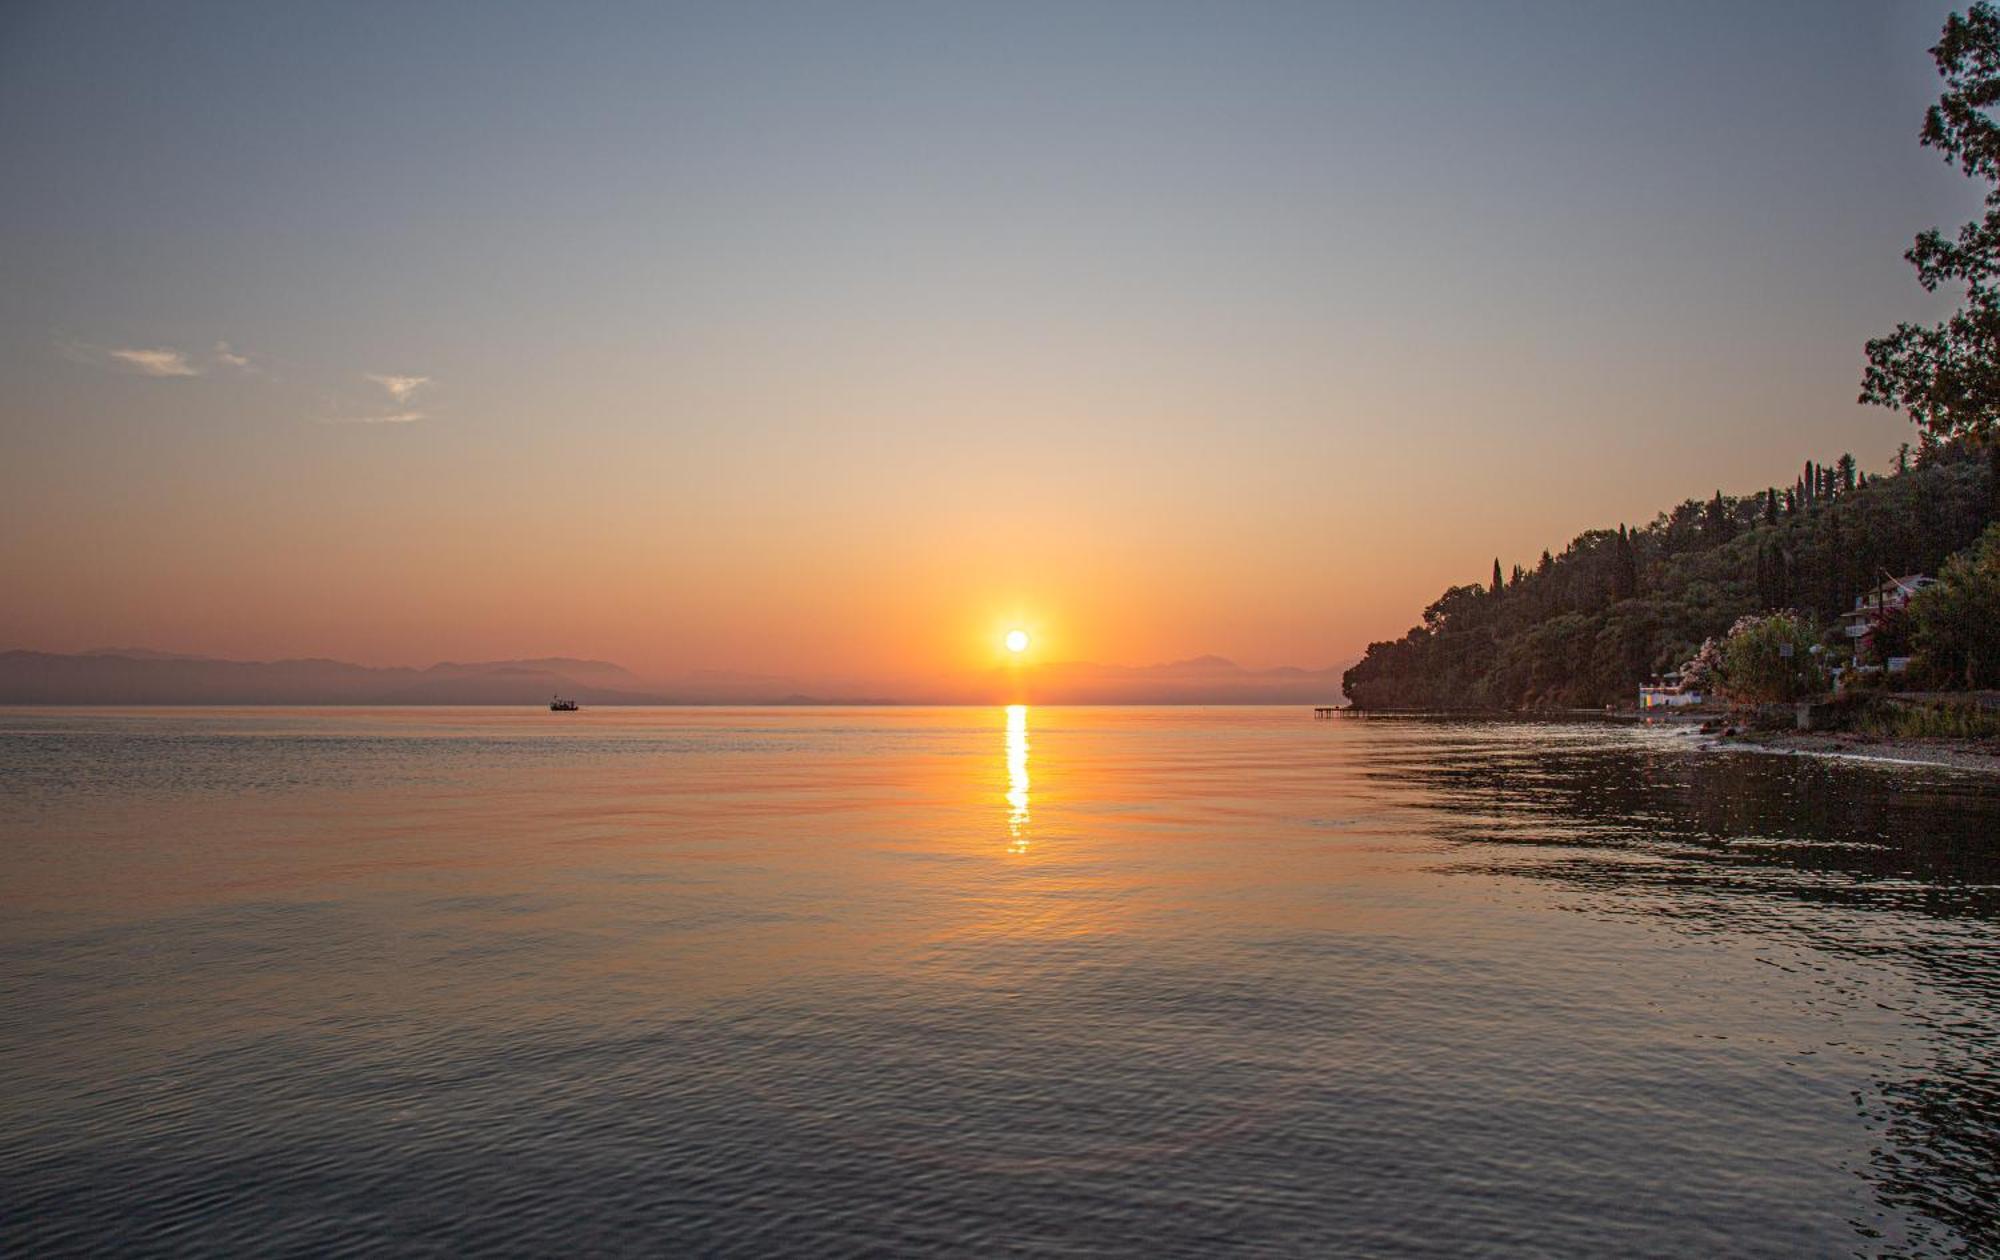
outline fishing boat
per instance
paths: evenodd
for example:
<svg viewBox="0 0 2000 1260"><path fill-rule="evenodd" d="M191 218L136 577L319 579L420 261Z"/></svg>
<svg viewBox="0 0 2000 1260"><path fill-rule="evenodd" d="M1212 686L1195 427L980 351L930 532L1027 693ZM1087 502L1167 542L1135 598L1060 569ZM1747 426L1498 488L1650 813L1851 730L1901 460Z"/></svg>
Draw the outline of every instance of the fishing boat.
<svg viewBox="0 0 2000 1260"><path fill-rule="evenodd" d="M566 699L557 695L552 697L549 706L550 710L556 712L574 712L579 710L579 703L573 699Z"/></svg>

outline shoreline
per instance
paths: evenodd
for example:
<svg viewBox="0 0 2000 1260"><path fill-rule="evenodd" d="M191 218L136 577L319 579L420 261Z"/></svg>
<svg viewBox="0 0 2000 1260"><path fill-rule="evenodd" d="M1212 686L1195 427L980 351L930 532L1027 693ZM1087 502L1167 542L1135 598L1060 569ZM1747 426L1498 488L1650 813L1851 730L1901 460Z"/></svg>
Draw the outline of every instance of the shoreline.
<svg viewBox="0 0 2000 1260"><path fill-rule="evenodd" d="M1815 756L1888 765L1921 766L2000 774L2000 752L1963 740L1876 737L1848 732L1786 732L1752 732L1721 736L1705 741L1701 747L1715 751L1740 751L1786 756Z"/></svg>
<svg viewBox="0 0 2000 1260"><path fill-rule="evenodd" d="M1596 721L1677 728L1701 751L1755 753L1776 756L1809 756L1893 766L1940 768L1992 774L2000 773L2000 740L1941 737L1889 737L1844 730L1801 731L1736 729L1726 733L1698 732L1695 728L1711 722L1733 727L1728 713L1706 708L1648 712L1631 710L1522 712L1483 710L1341 710L1343 714L1359 716L1455 718L1540 721Z"/></svg>

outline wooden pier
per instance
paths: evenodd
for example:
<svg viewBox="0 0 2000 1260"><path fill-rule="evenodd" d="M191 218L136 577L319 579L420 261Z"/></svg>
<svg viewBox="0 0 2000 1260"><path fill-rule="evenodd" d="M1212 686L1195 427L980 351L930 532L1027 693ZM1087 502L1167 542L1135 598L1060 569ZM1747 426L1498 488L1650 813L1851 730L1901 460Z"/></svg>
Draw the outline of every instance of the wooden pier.
<svg viewBox="0 0 2000 1260"><path fill-rule="evenodd" d="M1339 710L1337 706L1314 706L1313 713L1315 719L1328 719L1334 717Z"/></svg>

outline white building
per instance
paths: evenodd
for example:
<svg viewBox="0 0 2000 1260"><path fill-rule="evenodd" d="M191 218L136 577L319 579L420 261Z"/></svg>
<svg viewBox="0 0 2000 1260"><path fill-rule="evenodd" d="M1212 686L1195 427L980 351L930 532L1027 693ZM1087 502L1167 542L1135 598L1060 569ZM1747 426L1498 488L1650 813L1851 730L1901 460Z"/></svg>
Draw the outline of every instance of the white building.
<svg viewBox="0 0 2000 1260"><path fill-rule="evenodd" d="M1935 583L1935 578L1920 574L1888 579L1876 588L1856 598L1853 610L1842 614L1843 632L1850 640L1863 639L1884 614L1904 608L1914 594Z"/></svg>
<svg viewBox="0 0 2000 1260"><path fill-rule="evenodd" d="M1678 675L1670 674L1646 684L1642 684L1639 689L1639 706L1642 710L1696 706L1702 703L1704 697L1699 690L1684 688Z"/></svg>

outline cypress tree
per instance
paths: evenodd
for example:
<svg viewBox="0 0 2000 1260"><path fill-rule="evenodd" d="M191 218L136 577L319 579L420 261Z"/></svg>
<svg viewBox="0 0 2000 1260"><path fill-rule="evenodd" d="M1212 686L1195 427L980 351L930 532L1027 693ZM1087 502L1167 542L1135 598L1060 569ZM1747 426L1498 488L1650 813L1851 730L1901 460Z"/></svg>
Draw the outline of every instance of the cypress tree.
<svg viewBox="0 0 2000 1260"><path fill-rule="evenodd" d="M1635 548L1629 532L1625 526L1621 524L1619 539L1620 578L1623 586L1622 598L1635 598L1639 593L1639 574Z"/></svg>
<svg viewBox="0 0 2000 1260"><path fill-rule="evenodd" d="M1764 508L1764 518L1766 525L1775 526L1778 521L1778 493L1774 486L1767 489Z"/></svg>
<svg viewBox="0 0 2000 1260"><path fill-rule="evenodd" d="M1727 541L1734 536L1735 530L1734 518L1719 489L1717 489L1707 508L1705 530L1717 544Z"/></svg>
<svg viewBox="0 0 2000 1260"><path fill-rule="evenodd" d="M1989 434L1986 441L1988 459L1988 521L2000 521L2000 438Z"/></svg>
<svg viewBox="0 0 2000 1260"><path fill-rule="evenodd" d="M1491 594L1497 595L1501 593L1504 588L1504 582L1503 573L1499 559L1496 557L1493 562L1492 579L1489 590Z"/></svg>

